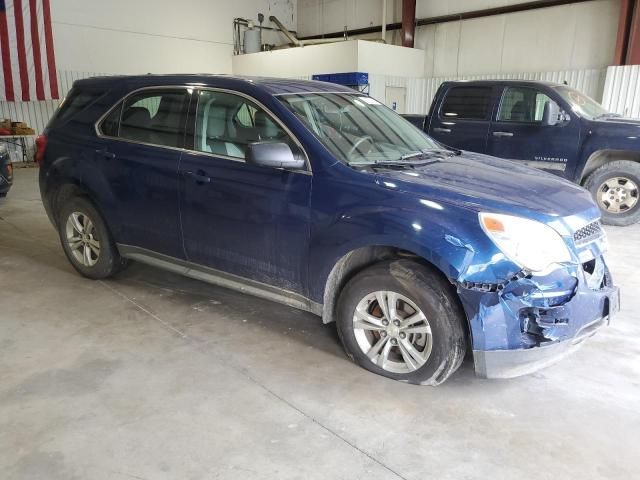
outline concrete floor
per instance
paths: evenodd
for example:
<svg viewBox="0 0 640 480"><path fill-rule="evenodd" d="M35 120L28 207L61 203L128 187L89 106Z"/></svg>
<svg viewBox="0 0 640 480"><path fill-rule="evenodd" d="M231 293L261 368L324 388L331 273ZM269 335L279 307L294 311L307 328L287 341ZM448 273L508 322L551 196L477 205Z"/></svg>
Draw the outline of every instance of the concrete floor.
<svg viewBox="0 0 640 480"><path fill-rule="evenodd" d="M68 263L41 206L35 169L18 169L14 188L0 207L0 470L2 479L350 479L514 479L638 479L640 464L640 321L640 275L640 225L624 229L608 229L612 246L609 258L617 283L623 287L623 310L610 328L603 330L572 357L536 375L505 381L476 380L469 360L449 382L437 388L409 386L378 377L355 366L344 357L333 325L325 326L312 315L137 264L112 281L90 281L79 276Z"/></svg>

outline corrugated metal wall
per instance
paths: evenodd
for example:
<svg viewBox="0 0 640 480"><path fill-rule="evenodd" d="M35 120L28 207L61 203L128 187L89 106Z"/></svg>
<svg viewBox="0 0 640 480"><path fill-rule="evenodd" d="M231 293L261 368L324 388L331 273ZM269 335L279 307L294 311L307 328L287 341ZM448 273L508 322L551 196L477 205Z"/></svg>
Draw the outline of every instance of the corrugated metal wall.
<svg viewBox="0 0 640 480"><path fill-rule="evenodd" d="M415 114L419 114L423 112L427 101L425 97L426 91L427 79L423 78L412 78L377 75L369 75L370 88L369 95L385 104L386 96L386 87L401 87L406 89L406 112L400 113Z"/></svg>
<svg viewBox="0 0 640 480"><path fill-rule="evenodd" d="M9 118L13 121L20 121L25 122L39 134L44 128L55 111L61 100L49 100L45 101L15 102L0 101L0 119ZM64 98L75 80L95 76L101 74L96 73L82 72L58 71L58 82L61 99ZM34 140L27 140L28 159L33 156ZM21 154L19 158L14 155L14 160L21 160Z"/></svg>
<svg viewBox="0 0 640 480"><path fill-rule="evenodd" d="M628 66L613 66L607 68L602 105L610 111L629 117L640 118L640 65L632 65Z"/></svg>

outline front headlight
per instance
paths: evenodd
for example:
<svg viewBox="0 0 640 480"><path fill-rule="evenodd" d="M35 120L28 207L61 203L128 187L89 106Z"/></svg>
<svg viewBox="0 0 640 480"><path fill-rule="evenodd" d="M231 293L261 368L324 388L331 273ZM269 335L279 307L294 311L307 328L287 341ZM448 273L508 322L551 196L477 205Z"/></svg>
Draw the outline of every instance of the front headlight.
<svg viewBox="0 0 640 480"><path fill-rule="evenodd" d="M548 269L551 265L571 261L571 254L561 236L552 228L540 222L520 217L498 214L480 212L479 217L481 227L493 242L507 257L520 266L532 272L542 272Z"/></svg>

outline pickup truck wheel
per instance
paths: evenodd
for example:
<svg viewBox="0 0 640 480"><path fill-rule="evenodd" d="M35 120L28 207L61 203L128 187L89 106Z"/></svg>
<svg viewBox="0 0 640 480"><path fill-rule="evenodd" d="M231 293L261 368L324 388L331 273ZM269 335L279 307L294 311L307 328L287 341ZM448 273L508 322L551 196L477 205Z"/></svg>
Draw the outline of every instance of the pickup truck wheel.
<svg viewBox="0 0 640 480"><path fill-rule="evenodd" d="M366 269L349 281L341 294L338 304L337 330L347 355L356 363L370 371L396 380L425 385L439 385L458 369L462 362L466 351L465 330L463 326L465 319L449 284L437 274L421 264L408 260L400 259L380 263Z"/></svg>
<svg viewBox="0 0 640 480"><path fill-rule="evenodd" d="M127 261L121 258L109 231L101 216L92 204L87 199L80 197L74 197L65 203L59 211L58 230L63 249L72 266L83 276L93 279L102 279L112 276L127 265Z"/></svg>
<svg viewBox="0 0 640 480"><path fill-rule="evenodd" d="M587 179L584 186L588 189L596 201L601 210L603 223L611 225L624 226L630 225L640 221L640 197L639 193L640 183L640 164L632 161L621 160L608 163L593 172Z"/></svg>

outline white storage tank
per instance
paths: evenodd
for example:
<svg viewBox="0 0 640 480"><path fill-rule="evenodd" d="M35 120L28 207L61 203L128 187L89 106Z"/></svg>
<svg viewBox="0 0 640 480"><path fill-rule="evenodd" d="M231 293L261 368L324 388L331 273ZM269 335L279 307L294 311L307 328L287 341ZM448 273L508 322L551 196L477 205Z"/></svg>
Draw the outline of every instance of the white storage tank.
<svg viewBox="0 0 640 480"><path fill-rule="evenodd" d="M261 51L261 30L258 28L254 28L253 24L249 24L248 28L244 32L244 53L256 53Z"/></svg>

